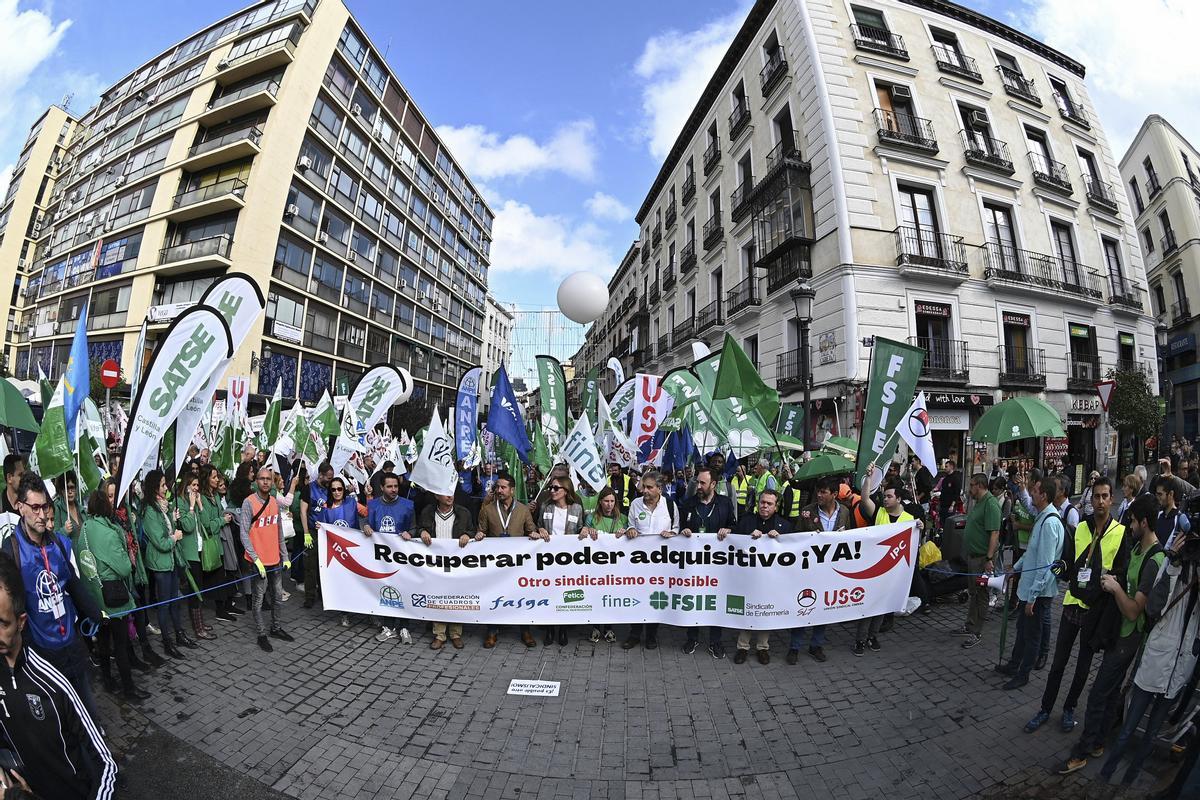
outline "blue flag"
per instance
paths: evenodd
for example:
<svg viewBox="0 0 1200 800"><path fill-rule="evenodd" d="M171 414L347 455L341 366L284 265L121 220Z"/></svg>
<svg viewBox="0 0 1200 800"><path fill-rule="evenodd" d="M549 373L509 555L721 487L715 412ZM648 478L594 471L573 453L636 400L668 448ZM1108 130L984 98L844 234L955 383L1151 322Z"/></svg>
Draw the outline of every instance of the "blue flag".
<svg viewBox="0 0 1200 800"><path fill-rule="evenodd" d="M477 440L478 422L477 417L479 393L482 371L482 367L474 367L463 374L458 389L455 416L455 438L457 459L465 461L469 458Z"/></svg>
<svg viewBox="0 0 1200 800"><path fill-rule="evenodd" d="M90 395L90 368L88 356L86 323L87 317L87 303L85 302L81 310L76 331L72 344L64 376L64 412L67 440L72 452L76 443L76 419L84 401Z"/></svg>
<svg viewBox="0 0 1200 800"><path fill-rule="evenodd" d="M497 372L492 392L486 429L493 433L514 447L523 462L528 462L531 445L525 430L524 422L510 382L503 364Z"/></svg>

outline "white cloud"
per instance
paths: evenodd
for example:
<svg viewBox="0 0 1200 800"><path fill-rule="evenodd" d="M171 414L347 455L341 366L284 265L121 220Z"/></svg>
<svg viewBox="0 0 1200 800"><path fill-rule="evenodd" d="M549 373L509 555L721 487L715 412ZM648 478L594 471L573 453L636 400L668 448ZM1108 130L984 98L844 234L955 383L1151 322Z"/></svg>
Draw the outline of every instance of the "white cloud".
<svg viewBox="0 0 1200 800"><path fill-rule="evenodd" d="M594 175L596 158L595 125L591 120L577 120L561 127L547 140L541 143L524 134L517 134L504 138L480 125L452 126L438 126L437 131L466 172L474 178L483 180L512 177L519 178L543 172L559 172L583 180L591 180Z"/></svg>
<svg viewBox="0 0 1200 800"><path fill-rule="evenodd" d="M652 155L660 159L666 156L736 33L746 16L746 7L741 7L734 13L711 22L696 30L684 31L671 30L651 37L646 43L634 69L636 76L645 82L642 88L643 132Z"/></svg>
<svg viewBox="0 0 1200 800"><path fill-rule="evenodd" d="M1157 0L1153 2L1129 2L1125 0L1028 0L1014 18L1018 26L1085 65L1090 94L1118 160L1124 152L1146 116L1158 112L1194 143L1200 139L1200 85L1196 84L1195 31L1200 30L1200 4L1192 0Z"/></svg>
<svg viewBox="0 0 1200 800"><path fill-rule="evenodd" d="M70 19L55 23L46 12L31 9L19 10L17 0L0 0L0 120L10 120L15 105L19 103L21 93L34 70L54 52L71 24Z"/></svg>
<svg viewBox="0 0 1200 800"><path fill-rule="evenodd" d="M2 203L7 193L11 180L14 169L14 164L9 164L0 169L0 203Z"/></svg>
<svg viewBox="0 0 1200 800"><path fill-rule="evenodd" d="M628 220L632 214L631 210L616 198L603 192L597 191L584 203L589 214L599 219L617 222L622 222Z"/></svg>
<svg viewBox="0 0 1200 800"><path fill-rule="evenodd" d="M615 271L618 261L607 244L605 232L592 223L574 224L567 218L554 215L538 215L529 205L509 199L498 208L493 226L493 241L491 251L491 270L492 274L533 272L558 277L579 270L593 271L607 278Z"/></svg>

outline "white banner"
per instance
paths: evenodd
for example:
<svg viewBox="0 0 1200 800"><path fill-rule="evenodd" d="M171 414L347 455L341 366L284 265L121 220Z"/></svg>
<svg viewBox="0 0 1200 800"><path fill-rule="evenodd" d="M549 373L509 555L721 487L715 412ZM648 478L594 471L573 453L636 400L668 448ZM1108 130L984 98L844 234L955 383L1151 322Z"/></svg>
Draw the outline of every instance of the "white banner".
<svg viewBox="0 0 1200 800"><path fill-rule="evenodd" d="M206 306L196 306L180 315L169 327L158 344L131 406L129 427L125 437L116 501L120 502L133 479L134 473L158 448L169 427L176 419L189 398L197 392L218 362L232 355L232 344L228 326L221 314Z"/></svg>
<svg viewBox="0 0 1200 800"><path fill-rule="evenodd" d="M449 622L497 624L578 624L659 622L679 626L711 625L739 629L780 629L842 622L903 610L909 593L919 536L913 523L898 523L835 533L786 534L775 539L733 535L720 542L713 533L671 538L644 536L632 540L606 535L595 541L556 536L545 542L521 537L490 538L461 547L456 540L435 539L430 546L388 535L366 536L355 530L320 524L321 578L325 609Z"/></svg>
<svg viewBox="0 0 1200 800"><path fill-rule="evenodd" d="M380 364L370 368L360 378L348 399L363 430L371 430L375 425L393 405L404 402L412 395L413 381L407 370L387 364ZM336 470L340 470L339 464L345 464L353 451L340 438L335 444L330 460Z"/></svg>
<svg viewBox="0 0 1200 800"><path fill-rule="evenodd" d="M661 452L650 445L659 426L669 415L674 403L673 397L662 388L661 376L639 373L635 377L635 393L633 407L634 415L631 436L638 451L639 462L656 465L661 464Z"/></svg>

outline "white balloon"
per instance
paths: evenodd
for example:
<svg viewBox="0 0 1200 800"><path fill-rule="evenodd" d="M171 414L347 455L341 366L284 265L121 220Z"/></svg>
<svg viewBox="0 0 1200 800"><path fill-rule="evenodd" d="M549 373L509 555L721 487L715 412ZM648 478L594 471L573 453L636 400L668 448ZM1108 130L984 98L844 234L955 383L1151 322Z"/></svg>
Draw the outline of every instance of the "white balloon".
<svg viewBox="0 0 1200 800"><path fill-rule="evenodd" d="M583 271L579 271L567 276L559 286L557 294L558 305L563 314L573 321L582 324L592 323L603 314L609 302L608 288L604 280L594 273Z"/></svg>

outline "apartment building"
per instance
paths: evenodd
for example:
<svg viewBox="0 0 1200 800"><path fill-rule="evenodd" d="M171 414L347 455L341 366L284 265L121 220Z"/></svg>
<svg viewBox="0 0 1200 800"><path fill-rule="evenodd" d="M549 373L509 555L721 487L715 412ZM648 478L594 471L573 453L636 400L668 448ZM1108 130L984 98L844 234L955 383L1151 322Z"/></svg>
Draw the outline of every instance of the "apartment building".
<svg viewBox="0 0 1200 800"><path fill-rule="evenodd" d="M1176 128L1158 114L1147 117L1120 163L1121 176L1135 214L1135 224L1150 287L1151 306L1159 325L1167 403L1167 431L1195 439L1200 433L1200 367L1197 363L1196 340L1200 326L1191 305L1200 306L1200 154Z"/></svg>
<svg viewBox="0 0 1200 800"><path fill-rule="evenodd" d="M268 0L216 22L139 66L103 93L97 106L76 119L54 108L31 129L24 170L6 199L0 257L18 283L14 330L5 343L12 371L19 376L60 373L84 305L93 359L116 358L125 369L148 353L166 325L227 270L246 273L259 284L267 301L265 320L233 360L232 373L252 375L252 388L269 395L281 380L285 396L315 401L327 387L347 386L372 363L389 362L410 369L416 382L414 399L450 403L462 370L480 362L493 213L341 0ZM150 323L146 352L133 352L143 319Z"/></svg>
<svg viewBox="0 0 1200 800"><path fill-rule="evenodd" d="M486 298L486 310L482 338L482 399L485 403L490 401L491 378L502 364L511 366L513 348L512 343L512 335L515 318L514 311L502 304L489 293Z"/></svg>
<svg viewBox="0 0 1200 800"><path fill-rule="evenodd" d="M1142 261L1117 165L1087 94L1084 65L998 21L941 0L759 0L752 9L689 117L636 215L641 231L635 263L623 264L614 301L589 332L580 371L620 352L628 369L661 373L689 362L693 340L715 346L730 332L788 402L799 401L804 383L797 319L789 291L803 280L815 288L810 355L814 412L834 412L840 432L855 434L874 336L906 340L927 350L920 386L929 394L937 450L967 455L970 427L987 406L1013 395L1044 397L1066 420L1074 463L1095 463L1100 445L1100 407L1093 385L1121 360L1136 363L1155 376L1154 325L1146 303ZM1027 440L1002 448L1035 453L1039 443Z"/></svg>

